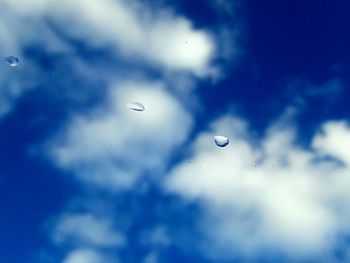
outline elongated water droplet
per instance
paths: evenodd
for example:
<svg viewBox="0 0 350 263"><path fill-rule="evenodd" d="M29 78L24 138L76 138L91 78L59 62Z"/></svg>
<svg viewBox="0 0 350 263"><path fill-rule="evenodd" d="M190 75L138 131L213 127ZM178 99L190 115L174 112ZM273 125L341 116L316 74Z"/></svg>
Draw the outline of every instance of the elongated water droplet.
<svg viewBox="0 0 350 263"><path fill-rule="evenodd" d="M127 109L128 108L135 111L139 111L141 112L145 110L145 109L144 105L138 102L129 102L131 103L127 103L126 107L127 105Z"/></svg>
<svg viewBox="0 0 350 263"><path fill-rule="evenodd" d="M223 136L214 136L214 140L216 145L220 147L224 147L228 145L229 143L229 139L227 137Z"/></svg>
<svg viewBox="0 0 350 263"><path fill-rule="evenodd" d="M14 67L16 67L19 63L19 59L17 57L11 56L9 56L4 59L7 64L8 62L9 66Z"/></svg>

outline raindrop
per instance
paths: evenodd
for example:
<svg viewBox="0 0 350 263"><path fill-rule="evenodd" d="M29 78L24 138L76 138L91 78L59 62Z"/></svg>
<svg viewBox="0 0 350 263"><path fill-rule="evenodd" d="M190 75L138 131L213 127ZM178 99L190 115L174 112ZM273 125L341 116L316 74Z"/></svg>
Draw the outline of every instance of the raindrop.
<svg viewBox="0 0 350 263"><path fill-rule="evenodd" d="M9 66L14 67L16 67L19 63L19 59L17 57L11 56L9 56L4 59L7 64L8 62Z"/></svg>
<svg viewBox="0 0 350 263"><path fill-rule="evenodd" d="M138 102L129 102L131 103L127 103L126 107L130 109L135 111L139 111L141 112L145 110L145 109L144 105Z"/></svg>
<svg viewBox="0 0 350 263"><path fill-rule="evenodd" d="M228 145L229 143L229 139L227 137L223 136L214 136L214 140L216 145L220 147L224 147Z"/></svg>

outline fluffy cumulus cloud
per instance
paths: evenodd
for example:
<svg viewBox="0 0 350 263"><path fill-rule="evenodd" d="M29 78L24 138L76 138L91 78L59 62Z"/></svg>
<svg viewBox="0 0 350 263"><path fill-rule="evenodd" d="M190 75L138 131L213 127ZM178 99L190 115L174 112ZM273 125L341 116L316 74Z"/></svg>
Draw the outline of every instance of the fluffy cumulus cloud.
<svg viewBox="0 0 350 263"><path fill-rule="evenodd" d="M328 122L323 125L322 129L322 133L318 134L314 139L313 144L314 148L326 155L334 156L334 157L343 162L347 165L350 165L350 134L349 132L350 128L348 124L344 121L335 121L331 122Z"/></svg>
<svg viewBox="0 0 350 263"><path fill-rule="evenodd" d="M350 182L349 156L350 128L343 122L328 122L323 125L322 131L313 136L312 147L307 148L299 146L296 140L296 131L288 121L279 121L267 130L265 137L259 140L250 136L245 122L232 116L226 116L215 122L208 131L200 134L194 143L191 152L191 163L183 162L175 167L165 182L165 186L170 192L177 193L190 202L199 202L207 215L197 221L208 238L205 247L210 256L242 256L253 259L264 251L277 251L293 260L324 255L335 247L340 233L344 234L350 231L348 220L350 213L349 193L346 189ZM217 134L222 134L231 138L231 144L225 148L215 147L212 137ZM210 242L211 249L207 249Z"/></svg>
<svg viewBox="0 0 350 263"><path fill-rule="evenodd" d="M350 126L345 122L326 122L312 139L311 147L303 147L297 144L297 130L287 121L280 121L271 126L261 140L251 137L247 122L232 116L224 116L212 124L208 130L200 133L190 147L190 164L186 161L176 165L167 177L164 176L172 157L188 139L193 127L193 116L173 92L164 79L113 79L116 75L108 74L107 97L95 108L69 117L65 127L47 145L50 160L58 167L74 175L78 180L91 186L117 193L121 190L131 190L146 177L148 183L153 180L164 183L162 190L173 193L187 201L199 203L206 216L198 218L198 225L207 238L200 241L205 247L203 254L217 258L223 257L244 256L253 261L263 251L277 251L294 260L301 258L327 254L328 249L336 246L340 234L349 234L350 195L347 187L350 183ZM196 85L194 76L199 77L207 76L213 73L211 60L217 55L213 37L208 31L196 28L191 21L166 9L152 9L140 1L92 0L1 0L0 5L0 56L15 55L20 56L21 64L15 69L2 64L0 80L0 116L10 111L15 101L25 90L37 86L41 79L40 66L27 56L26 48L37 46L47 55L58 53L73 57L72 61L82 61L76 46L72 43L78 42L91 51L97 50L107 52L109 59L122 66L134 63L148 70L157 69L166 75L175 76L179 86L186 82ZM114 254L102 251L121 247L128 242L124 235L117 230L112 216L99 217L88 211L82 213L63 213L52 231L54 244L74 246L63 259L63 263L100 263L116 262L117 258L105 257ZM165 229L172 227L170 222L168 226L157 228L143 239L152 245L152 251L143 257L143 262L160 262L159 247L166 247L173 243ZM224 148L217 147L213 141L213 135L224 135L230 138L231 144ZM136 112L126 108L126 104L135 101L145 105L145 112ZM215 1L216 5L232 13L232 5L227 1ZM99 75L103 69L92 70L87 66L88 75Z"/></svg>
<svg viewBox="0 0 350 263"><path fill-rule="evenodd" d="M8 112L17 98L29 87L39 86L45 77L37 60L28 56L28 48L37 47L47 56L58 53L63 56L69 56L72 64L73 71L66 74L68 79L76 68L78 72L82 65L86 65L85 74L92 78L104 72L107 79L118 78L109 73L105 73L103 68L91 70L75 44L76 40L89 50L104 50L114 62L119 65L134 63L141 65L147 70L156 68L166 74L175 74L177 79L192 79L188 76L206 76L211 73L211 62L215 54L214 42L211 35L205 30L195 28L190 20L163 7L154 9L140 1L123 1L107 0L77 1L31 0L27 1L5 0L0 2L0 34L4 40L0 50L1 55L17 55L20 59L20 65L5 76L0 78L0 114ZM81 179L114 189L130 187L141 174L149 171L156 172L162 169L164 164L174 148L180 146L191 129L192 123L191 117L175 96L170 91L164 80L150 81L129 81L124 79L115 79L115 85L111 85L107 88L111 99L105 105L87 115L75 116L67 125L66 130L53 142L50 149L52 160L61 168L72 171ZM147 109L141 116L127 111L124 104L133 100L138 100L145 104ZM25 72L22 78L15 72L30 68L32 72ZM139 75L139 67L130 74ZM81 98L86 90L81 89Z"/></svg>
<svg viewBox="0 0 350 263"><path fill-rule="evenodd" d="M0 36L2 43L0 50L0 57L12 55L19 57L20 61L19 69L1 69L3 73L0 79L0 116L8 113L12 108L16 100L27 90L42 85L39 80L43 78L43 72L37 62L28 56L28 48L39 47L46 55L57 54L68 56L76 60L80 58L74 41L80 42L91 50L103 50L111 55L116 62L132 62L152 68L162 69L169 72L185 72L197 76L206 76L216 72L211 67L211 61L215 54L214 38L206 31L194 27L190 20L184 17L176 15L166 8L160 8L152 9L140 1L123 1L105 0L79 1L66 0L62 1L48 0L31 0L27 1L13 0L5 0L0 2Z"/></svg>
<svg viewBox="0 0 350 263"><path fill-rule="evenodd" d="M141 82L128 81L116 84L112 89L105 106L98 108L87 116L77 116L68 123L66 129L56 140L51 143L50 148L52 159L59 167L72 171L83 181L88 182L113 190L127 189L134 185L140 177L148 172L155 175L163 170L174 149L179 146L185 141L192 126L192 117L182 105L165 88L161 82ZM135 101L142 103L145 107L145 112L132 111L126 107L127 103Z"/></svg>
<svg viewBox="0 0 350 263"><path fill-rule="evenodd" d="M54 224L51 233L51 238L56 247L57 247L64 251L63 256L56 256L54 262L71 263L89 262L94 263L114 263L119 262L119 258L118 253L124 248L127 243L126 237L123 234L117 224L117 220L109 214L98 213L92 211L80 212L74 212L70 211L64 213L52 222Z"/></svg>
<svg viewBox="0 0 350 263"><path fill-rule="evenodd" d="M0 77L0 115L9 112L18 98L28 89L34 87L58 86L59 92L71 93L64 98L83 98L93 84L88 80L103 80L100 88L107 93L105 98L96 97L95 108L67 116L65 124L46 144L49 158L58 168L71 174L90 189L104 189L116 193L122 190L130 190L146 177L150 180L154 180L163 173L175 150L182 146L191 131L193 124L192 116L175 93L196 85L196 78L213 76L212 59L217 55L213 35L204 29L196 28L190 20L173 12L165 6L154 8L140 1L93 0L89 1L56 0L0 1L0 35L3 40L0 50L0 56L14 55L20 58L20 65L14 69L2 64L9 73ZM115 229L113 216L96 217L88 208L84 213L76 211L63 212L53 227L51 235L54 244L60 249L72 248L62 260L63 263L116 262L116 258L106 258L111 249L117 249L127 242L124 235ZM69 69L64 70L64 83L47 83L49 71L41 62L57 57L63 58L53 64L60 68L68 68L61 60L69 60ZM110 65L96 63L80 52L81 47L93 54L101 52ZM142 102L147 109L143 112L135 112L126 108L126 104L135 101ZM148 75L149 70L159 72L162 77L155 79ZM154 253L145 258L145 262L154 262L158 256ZM84 79L83 86L79 82L68 80ZM122 69L117 72L112 72L117 66ZM168 85L169 79L173 79L175 83ZM74 83L75 90L68 86Z"/></svg>
<svg viewBox="0 0 350 263"><path fill-rule="evenodd" d="M210 73L208 66L214 53L214 46L212 38L207 32L194 28L191 22L186 18L175 15L168 10L157 10L151 9L137 1L117 1L111 0L73 1L69 0L59 1L49 0L45 1L39 0L22 1L18 0L4 0L1 4L8 14L18 19L13 27L17 28L16 25L23 25L30 30L23 36L13 32L17 39L8 40L8 46L21 40L33 42L43 40L42 42L58 47L62 42L50 28L56 27L63 36L82 41L92 48L105 48L111 50L117 55L121 55L142 61L149 62L153 65L163 66L173 70L187 70L199 75L204 75ZM43 30L39 37L34 31L36 30ZM4 32L3 34L9 35L11 39L11 32ZM29 21L29 27L25 26ZM66 48L62 44L60 48ZM9 21L4 19L4 23Z"/></svg>

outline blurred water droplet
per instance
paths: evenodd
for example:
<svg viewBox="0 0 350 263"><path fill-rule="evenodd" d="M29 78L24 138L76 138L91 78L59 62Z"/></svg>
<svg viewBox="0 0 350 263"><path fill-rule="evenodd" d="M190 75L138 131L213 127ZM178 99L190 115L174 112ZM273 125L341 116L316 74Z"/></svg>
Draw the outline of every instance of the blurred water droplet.
<svg viewBox="0 0 350 263"><path fill-rule="evenodd" d="M19 59L17 57L11 56L9 56L4 59L7 64L8 62L9 66L14 67L16 67L19 63Z"/></svg>
<svg viewBox="0 0 350 263"><path fill-rule="evenodd" d="M139 111L141 112L145 110L145 109L144 105L138 102L131 102L126 104L127 108L131 109L135 111Z"/></svg>
<svg viewBox="0 0 350 263"><path fill-rule="evenodd" d="M223 136L214 136L214 140L216 145L220 147L224 147L228 145L229 143L229 139L227 137Z"/></svg>

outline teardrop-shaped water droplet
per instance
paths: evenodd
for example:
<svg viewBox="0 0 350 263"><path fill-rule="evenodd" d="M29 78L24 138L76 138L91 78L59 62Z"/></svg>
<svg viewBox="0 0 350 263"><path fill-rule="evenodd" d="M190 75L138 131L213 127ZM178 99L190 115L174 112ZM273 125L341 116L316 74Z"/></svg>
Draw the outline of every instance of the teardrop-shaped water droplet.
<svg viewBox="0 0 350 263"><path fill-rule="evenodd" d="M11 56L9 56L4 59L7 64L8 62L9 66L14 67L16 67L19 63L19 59L17 57Z"/></svg>
<svg viewBox="0 0 350 263"><path fill-rule="evenodd" d="M145 109L144 105L138 102L129 102L131 103L127 103L126 107L127 105L127 109L128 108L135 111L139 111L141 112L145 110Z"/></svg>
<svg viewBox="0 0 350 263"><path fill-rule="evenodd" d="M214 136L214 140L216 145L220 147L224 147L228 145L229 143L229 139L227 137L223 136Z"/></svg>

